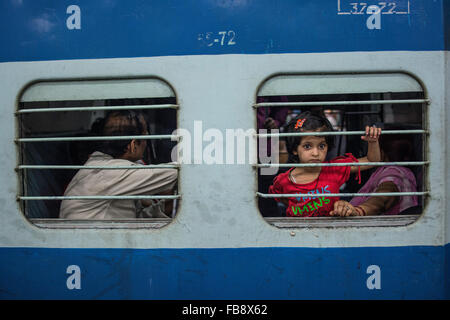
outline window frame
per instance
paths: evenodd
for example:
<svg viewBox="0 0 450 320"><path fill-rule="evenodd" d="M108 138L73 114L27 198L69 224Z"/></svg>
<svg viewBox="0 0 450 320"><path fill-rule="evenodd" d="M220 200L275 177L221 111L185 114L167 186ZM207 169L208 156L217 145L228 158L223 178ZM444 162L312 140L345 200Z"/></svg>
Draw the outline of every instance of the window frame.
<svg viewBox="0 0 450 320"><path fill-rule="evenodd" d="M420 87L423 97L421 100L421 108L422 112L421 117L422 135L422 161L416 161L424 163L421 165L423 174L419 203L422 207L421 214L401 215L384 215L362 216L340 217L277 217L263 216L259 206L258 201L256 201L257 210L261 217L270 225L279 229L325 228L392 227L401 227L413 224L420 220L426 212L431 193L430 184L428 179L429 171L428 167L430 163L429 150L429 121L428 114L431 103L428 91L423 83L418 77L411 73L401 70L387 70L385 71L360 71L338 72L312 72L308 73L294 72L286 72L273 74L264 79L258 86L255 92L253 108L255 112L255 126L257 129L256 120L256 115L258 107L264 106L264 103L258 103L257 100L264 86L270 81L279 77L283 77L287 78L296 76L305 77L311 76L316 77L339 76L356 76L367 75L371 76L395 74L408 77ZM255 185L258 189L259 169L268 166L263 164L256 164L254 166L257 183ZM280 137L286 136L284 133L260 135L258 132L257 137L264 136L269 137L273 135ZM279 106L298 106L302 103L279 103ZM326 93L320 92L319 95L332 95L338 93L332 92ZM258 200L262 193L256 190L255 195ZM285 167L292 167L296 164L290 163L286 163ZM343 132L335 135L348 135L348 133ZM285 95L281 93L273 96L282 96ZM367 94L374 93L368 91L363 93ZM267 106L274 103L266 103ZM275 176L281 173L278 171ZM303 95L298 92L297 95ZM310 105L319 105L311 103ZM299 133L294 135L303 135ZM308 103L303 104L305 107Z"/></svg>
<svg viewBox="0 0 450 320"><path fill-rule="evenodd" d="M103 77L39 79L31 82L24 86L17 96L15 112L16 124L16 132L15 139L17 159L17 165L15 169L18 183L18 193L16 197L19 210L27 221L39 228L52 229L159 229L171 224L179 212L181 198L179 178L175 186L177 191L175 195L158 195L134 196L140 199L169 199L174 201L175 213L172 218L145 218L102 220L49 218L32 218L26 215L24 205L26 201L39 200L40 196L28 197L25 193L25 176L27 170L55 169L86 169L84 165L23 165L24 154L22 144L32 142L33 138L29 139L22 137L21 115L31 112L20 108L21 104L25 102L34 102L29 98L24 98L37 85L50 86L67 85L73 83L84 85L95 83L106 87L110 84L119 85L129 86L132 82L149 82L148 86L157 83L160 87L154 91L160 95L166 92L171 92L169 96L153 96L145 95L141 97L117 97L118 92L114 92L116 96L110 99L106 97L89 100L140 99L173 98L175 102L170 104L157 104L132 106L126 105L115 107L101 106L65 108L40 108L48 110L30 111L34 112L77 112L82 111L91 112L97 110L107 111L112 110L131 110L136 109L147 110L175 109L175 126L174 130L178 128L179 123L178 119L180 106L176 91L168 81L158 76L138 76L136 77ZM164 135L150 134L136 136L136 138L149 140L154 139L179 139L176 135ZM181 168L180 164L169 164L157 165L151 164L139 169L143 170L155 167L170 167L176 169L179 177ZM115 138L126 139L125 136L97 138L93 137L83 136L78 141L86 141L105 140L104 138ZM76 95L64 100L58 100L64 102L83 101L83 99L74 99ZM58 196L48 196L48 200L60 200L70 197ZM48 98L35 101L55 101ZM63 136L68 139L63 141L77 141ZM137 89L138 94L145 89ZM92 88L93 95L98 94ZM114 198L121 199L121 195ZM115 169L106 167L102 169Z"/></svg>

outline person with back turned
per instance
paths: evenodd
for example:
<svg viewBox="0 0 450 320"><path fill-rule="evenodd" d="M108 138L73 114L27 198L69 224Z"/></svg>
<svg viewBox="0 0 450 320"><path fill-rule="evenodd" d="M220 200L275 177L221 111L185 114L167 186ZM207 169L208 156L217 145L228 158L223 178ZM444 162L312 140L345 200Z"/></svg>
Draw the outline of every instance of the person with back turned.
<svg viewBox="0 0 450 320"><path fill-rule="evenodd" d="M169 193L175 186L177 179L177 170L171 168L151 169L82 169L77 172L67 187L64 196L115 196L165 194ZM131 219L139 217L138 211L144 201L119 199L115 200L106 199L82 200L64 199L61 204L60 211L60 218L75 219ZM92 153L86 162L84 166L141 166L137 161L141 160L146 148L146 140L133 139L129 140L109 140L97 145L97 151ZM103 136L124 136L147 135L148 131L146 122L142 114L132 111L123 110L110 112L105 118L101 130Z"/></svg>

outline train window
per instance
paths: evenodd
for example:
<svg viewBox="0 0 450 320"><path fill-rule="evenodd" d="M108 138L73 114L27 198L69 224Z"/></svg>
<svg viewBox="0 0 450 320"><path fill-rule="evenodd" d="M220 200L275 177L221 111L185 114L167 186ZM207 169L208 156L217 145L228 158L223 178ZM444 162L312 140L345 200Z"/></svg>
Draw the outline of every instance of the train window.
<svg viewBox="0 0 450 320"><path fill-rule="evenodd" d="M401 226L414 222L423 211L429 191L426 187L427 167L427 106L429 101L420 83L411 76L404 73L351 73L345 74L290 74L274 76L265 81L258 90L254 107L257 113L259 161L257 165L258 190L257 194L260 213L270 223L281 228L304 227L375 226ZM334 195L326 187L316 188L312 187L308 193L280 192L280 190L298 190L284 186L293 183L290 173L290 168L321 167L321 174L325 168L339 168L338 163L300 163L293 150L294 139L308 134L289 129L294 127L293 122L300 126L298 116L306 110L328 120L330 129L315 134L334 142L326 154L326 160L350 153L356 158L364 157L367 153L367 142L361 140L365 126L375 125L382 128L380 143L382 154L380 161L370 163L370 167L355 166L365 170L358 170L348 178ZM358 211L361 215L348 217L329 217L319 209L329 202L331 195L359 206ZM277 175L287 178L282 188L271 187ZM364 212L361 208L370 208L369 215Z"/></svg>
<svg viewBox="0 0 450 320"><path fill-rule="evenodd" d="M40 227L63 228L159 228L169 223L175 217L180 198L177 188L178 165L171 161L171 151L176 143L173 133L177 126L177 99L173 89L164 81L154 78L133 79L105 79L83 80L45 81L33 83L23 91L18 102L17 118L18 128L17 144L19 153L17 170L20 186L18 198L22 212L31 222ZM122 177L127 176L126 184L130 185L131 176L140 181L144 174L148 181L126 191L125 187L116 189L101 180L117 181L116 186L120 185ZM88 186L76 187L71 181L85 181L97 187L84 192ZM123 156L134 140L133 157ZM152 192L150 192L150 174L153 180ZM162 182L155 187L155 178ZM95 156L98 161L87 161ZM112 161L117 159L126 159L130 161Z"/></svg>

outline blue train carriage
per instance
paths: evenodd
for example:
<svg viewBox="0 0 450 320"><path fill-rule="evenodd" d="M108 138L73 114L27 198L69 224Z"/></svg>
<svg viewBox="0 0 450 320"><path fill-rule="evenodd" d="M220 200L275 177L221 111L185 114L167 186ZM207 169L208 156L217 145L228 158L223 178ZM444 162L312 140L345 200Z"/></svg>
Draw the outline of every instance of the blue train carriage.
<svg viewBox="0 0 450 320"><path fill-rule="evenodd" d="M203 0L175 1L97 1L5 0L0 3L2 25L0 59L1 138L0 203L0 298L5 299L449 299L449 192L448 130L450 98L450 0L410 0L353 2L348 0L302 1ZM414 140L415 159L408 164L417 179L418 207L401 215L337 218L284 217L262 185L262 169L284 170L290 165L282 151L279 160L255 155L258 111L270 108L288 108L290 117L297 112L319 107L336 117L338 152L364 152L364 145L357 141L364 124L384 123L384 134L402 134ZM149 121L147 160L152 166L173 161L172 155L183 148L183 161L170 165L179 171L176 191L164 199L172 206L167 218L138 218L118 221L59 219L59 208L67 184L102 138L91 134L97 120L113 109L137 109L145 113ZM360 186L351 179L341 191L342 198L354 196ZM402 125L402 129L389 129L388 125Z"/></svg>

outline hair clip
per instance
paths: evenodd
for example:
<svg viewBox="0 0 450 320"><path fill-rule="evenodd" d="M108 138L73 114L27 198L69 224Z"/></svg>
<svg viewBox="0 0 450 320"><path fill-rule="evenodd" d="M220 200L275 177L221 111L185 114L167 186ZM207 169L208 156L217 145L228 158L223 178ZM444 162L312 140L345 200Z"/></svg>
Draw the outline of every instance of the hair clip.
<svg viewBox="0 0 450 320"><path fill-rule="evenodd" d="M295 129L301 128L306 120L306 118L302 118L304 119L298 119L296 125L295 124Z"/></svg>

